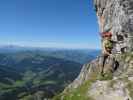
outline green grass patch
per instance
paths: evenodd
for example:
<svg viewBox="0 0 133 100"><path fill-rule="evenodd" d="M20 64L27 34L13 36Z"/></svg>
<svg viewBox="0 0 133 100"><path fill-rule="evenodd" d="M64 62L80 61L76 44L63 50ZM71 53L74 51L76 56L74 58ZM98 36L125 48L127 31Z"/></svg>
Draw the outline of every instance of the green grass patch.
<svg viewBox="0 0 133 100"><path fill-rule="evenodd" d="M54 97L53 100L61 100L62 97L63 99L64 100L94 100L90 97L89 97L87 93L93 82L94 84L95 80L89 80L77 88L72 90L68 92L68 91L59 95Z"/></svg>
<svg viewBox="0 0 133 100"><path fill-rule="evenodd" d="M133 82L128 82L127 89L128 87L129 94L132 99L133 99Z"/></svg>
<svg viewBox="0 0 133 100"><path fill-rule="evenodd" d="M101 81L108 80L112 80L113 78L113 73L111 72L107 72L109 73L104 73L104 75L99 75L98 79Z"/></svg>

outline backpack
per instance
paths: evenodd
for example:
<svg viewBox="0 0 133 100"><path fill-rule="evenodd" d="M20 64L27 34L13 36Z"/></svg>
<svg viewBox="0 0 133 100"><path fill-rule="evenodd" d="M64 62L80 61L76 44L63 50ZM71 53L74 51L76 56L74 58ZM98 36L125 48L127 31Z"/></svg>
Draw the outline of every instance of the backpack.
<svg viewBox="0 0 133 100"><path fill-rule="evenodd" d="M108 49L113 49L113 42L111 40L107 40L105 44L105 48Z"/></svg>

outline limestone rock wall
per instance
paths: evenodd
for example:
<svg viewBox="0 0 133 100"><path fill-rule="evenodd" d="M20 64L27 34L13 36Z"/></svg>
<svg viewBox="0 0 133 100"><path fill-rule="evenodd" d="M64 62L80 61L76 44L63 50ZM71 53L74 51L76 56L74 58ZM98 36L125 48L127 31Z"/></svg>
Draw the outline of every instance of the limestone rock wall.
<svg viewBox="0 0 133 100"><path fill-rule="evenodd" d="M100 25L100 31L103 32L109 31L113 33L113 35L112 39L117 42L115 46L114 53L129 52L133 50L133 0L94 0L95 9L98 17L99 27Z"/></svg>

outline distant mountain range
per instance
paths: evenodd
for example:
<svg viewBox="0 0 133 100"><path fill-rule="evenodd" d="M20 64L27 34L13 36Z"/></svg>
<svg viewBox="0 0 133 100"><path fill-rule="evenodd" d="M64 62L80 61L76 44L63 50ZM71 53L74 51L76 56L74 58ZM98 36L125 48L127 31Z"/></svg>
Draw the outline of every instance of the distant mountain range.
<svg viewBox="0 0 133 100"><path fill-rule="evenodd" d="M46 48L48 49L32 48L25 48L9 46L7 47L3 46L5 47L0 47L0 96L0 100L35 100L33 99L28 99L31 98L35 98L35 96L37 96L45 98L49 98L53 96L64 89L67 85L75 79L79 73L81 69L82 64L89 61L93 59L99 54L100 50L80 50L60 49L54 49Z"/></svg>
<svg viewBox="0 0 133 100"><path fill-rule="evenodd" d="M41 54L41 55L54 57L58 58L65 59L77 62L82 64L86 63L91 60L95 58L98 54L99 55L101 50L99 49L73 49L57 48L49 48L33 47L18 46L14 45L2 45L4 46L0 46L0 53L17 53L15 52L19 53L22 52L20 53L25 53L29 52L34 54L35 53Z"/></svg>

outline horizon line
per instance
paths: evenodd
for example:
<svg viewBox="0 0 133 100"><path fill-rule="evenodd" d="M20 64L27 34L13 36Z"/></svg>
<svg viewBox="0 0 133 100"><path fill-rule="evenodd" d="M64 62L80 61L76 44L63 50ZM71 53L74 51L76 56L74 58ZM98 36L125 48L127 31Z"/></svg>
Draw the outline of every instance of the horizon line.
<svg viewBox="0 0 133 100"><path fill-rule="evenodd" d="M97 48L85 47L70 47L72 46L69 47L65 46L67 47L63 46L65 47L61 46L63 47L59 46L39 46L29 45L25 45L11 44L0 44L0 47L14 47L27 48L41 48L39 49L43 48L41 49L45 48L49 48L53 49L51 48L56 49L88 49L97 50L101 50L101 48Z"/></svg>

